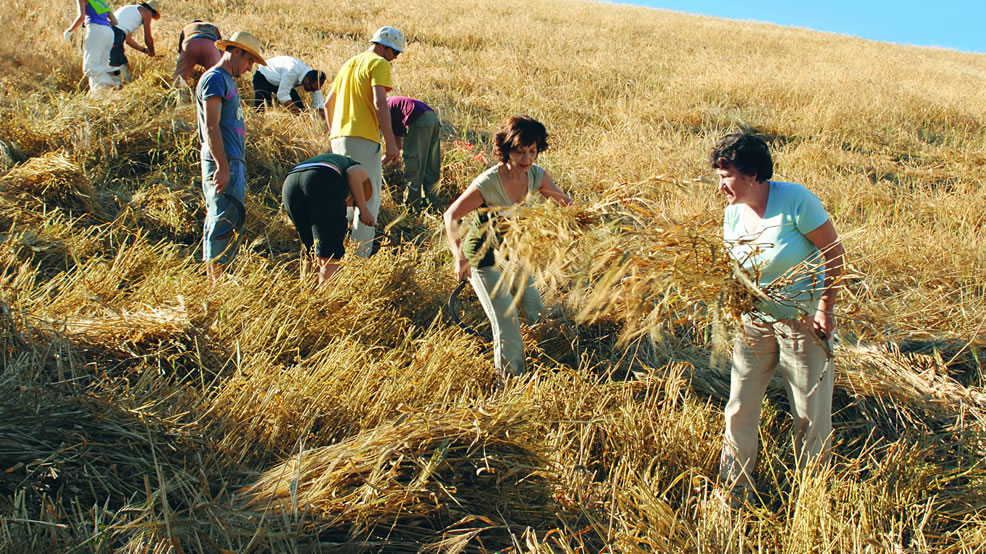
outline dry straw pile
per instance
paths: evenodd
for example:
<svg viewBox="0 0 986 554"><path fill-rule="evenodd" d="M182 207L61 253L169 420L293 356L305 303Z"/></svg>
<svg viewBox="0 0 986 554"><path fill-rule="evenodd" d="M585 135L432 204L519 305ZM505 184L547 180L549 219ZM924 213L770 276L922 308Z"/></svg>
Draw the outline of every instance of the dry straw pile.
<svg viewBox="0 0 986 554"><path fill-rule="evenodd" d="M302 2L201 5L174 0L154 26L162 57L131 56L136 82L102 100L87 99L78 50L57 36L70 18L61 7L11 6L0 40L0 548L4 551L551 551L982 552L986 547L986 383L982 363L986 345L986 189L980 186L986 106L983 56L872 43L832 35L572 0L519 4L478 0L447 5L428 0L348 4L315 13ZM226 33L248 29L268 42L268 53L294 55L331 74L381 24L396 25L409 36L409 48L394 65L396 92L424 99L438 111L443 124L443 199L452 199L486 166L492 129L506 114L529 113L547 123L552 147L538 160L578 202L568 210L538 202L508 223L503 238L521 269L536 276L552 315L527 333L529 376L498 386L487 345L450 324L442 308L455 284L439 216L407 213L385 194L379 228L387 242L371 259L348 258L329 288L299 278L298 242L279 204L280 184L291 164L326 149L329 140L317 117L247 110L248 220L242 252L220 287L210 289L197 259L202 212L195 113L170 83L176 32L192 18L211 19ZM705 156L719 134L742 128L756 128L770 139L780 179L804 183L821 196L845 242L852 264L839 305L834 462L814 477L795 474L785 396L775 385L764 402L758 500L745 510L725 511L715 495L732 324L758 295L726 256L718 236L722 206ZM464 318L481 325L482 310L464 296Z"/></svg>

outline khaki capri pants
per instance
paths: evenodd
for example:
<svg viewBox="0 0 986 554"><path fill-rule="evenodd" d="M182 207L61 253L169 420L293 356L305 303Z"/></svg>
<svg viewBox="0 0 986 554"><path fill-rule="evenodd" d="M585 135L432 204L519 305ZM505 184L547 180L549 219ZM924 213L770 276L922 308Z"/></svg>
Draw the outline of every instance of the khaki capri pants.
<svg viewBox="0 0 986 554"><path fill-rule="evenodd" d="M544 311L544 306L539 292L534 285L533 277L527 277L526 281L520 282L520 275L510 279L502 279L503 273L495 267L472 268L470 281L489 320L492 328L495 366L502 376L520 375L524 372L525 366L524 346L516 307L520 307L526 323L533 325Z"/></svg>
<svg viewBox="0 0 986 554"><path fill-rule="evenodd" d="M720 483L730 488L752 486L759 445L759 425L762 405L766 390L776 368L781 370L794 419L793 434L795 456L799 469L804 469L809 463L827 461L831 444L831 421L834 375L830 344L826 345L815 334L810 324L798 319L770 323L744 321L745 337L737 337L733 351L730 394L725 410L725 436L720 463Z"/></svg>

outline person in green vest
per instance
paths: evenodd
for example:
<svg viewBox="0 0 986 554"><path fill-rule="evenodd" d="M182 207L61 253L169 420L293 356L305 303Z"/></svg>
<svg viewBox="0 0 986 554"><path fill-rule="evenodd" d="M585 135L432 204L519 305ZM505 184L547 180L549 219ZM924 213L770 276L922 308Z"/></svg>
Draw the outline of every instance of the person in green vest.
<svg viewBox="0 0 986 554"><path fill-rule="evenodd" d="M97 96L108 90L115 88L119 85L119 80L110 73L114 70L109 64L114 37L113 27L119 23L106 0L77 0L78 15L63 34L66 41L71 42L72 33L84 24L86 29L84 46L83 71L89 82L90 95Z"/></svg>
<svg viewBox="0 0 986 554"><path fill-rule="evenodd" d="M314 254L318 261L318 283L323 286L338 269L341 259L345 255L344 240L348 230L347 205L358 207L358 216L364 225L375 226L375 220L367 206L367 201L372 195L373 188L367 171L352 158L340 154L326 153L306 160L295 166L288 174L282 186L282 198L284 206L296 229L309 255Z"/></svg>

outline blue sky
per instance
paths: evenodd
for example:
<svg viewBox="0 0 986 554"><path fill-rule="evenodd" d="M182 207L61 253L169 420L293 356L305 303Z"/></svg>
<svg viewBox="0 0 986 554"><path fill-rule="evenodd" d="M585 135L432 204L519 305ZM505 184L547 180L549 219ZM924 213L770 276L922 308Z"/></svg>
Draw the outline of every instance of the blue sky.
<svg viewBox="0 0 986 554"><path fill-rule="evenodd" d="M839 33L867 39L924 46L938 46L969 52L986 53L986 1L982 0L902 0L894 2L887 0L829 0L817 1L789 0L616 0L624 3L732 19L751 20Z"/></svg>

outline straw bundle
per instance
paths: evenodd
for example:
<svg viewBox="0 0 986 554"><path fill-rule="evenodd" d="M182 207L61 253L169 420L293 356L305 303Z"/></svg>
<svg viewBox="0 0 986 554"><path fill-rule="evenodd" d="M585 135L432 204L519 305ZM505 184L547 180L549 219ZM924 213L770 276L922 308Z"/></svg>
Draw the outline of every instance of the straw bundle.
<svg viewBox="0 0 986 554"><path fill-rule="evenodd" d="M0 187L21 198L32 199L44 205L49 209L60 208L94 214L100 210L93 198L94 191L86 175L81 168L61 152L49 152L37 158L32 158L23 164L12 169L0 179Z"/></svg>
<svg viewBox="0 0 986 554"><path fill-rule="evenodd" d="M545 497L542 480L537 477L541 464L536 444L529 443L528 412L520 407L507 405L496 408L461 408L440 412L406 410L395 420L334 445L299 451L298 456L263 473L253 484L240 491L251 508L293 514L314 513L318 530L348 530L351 536L361 536L380 529L409 537L430 533L468 517L481 516L511 525L523 525L551 519L552 505Z"/></svg>
<svg viewBox="0 0 986 554"><path fill-rule="evenodd" d="M852 391L852 395L861 395L876 398L893 398L896 405L910 407L919 412L914 419L926 422L943 417L957 421L961 419L986 434L986 392L980 387L966 387L951 377L948 365L939 354L902 353L896 345L891 344L886 347L862 346L842 349L839 354L839 363L851 369L841 376L837 385Z"/></svg>
<svg viewBox="0 0 986 554"><path fill-rule="evenodd" d="M150 309L139 312L115 312L102 317L84 317L76 316L66 319L62 324L68 336L87 343L104 345L117 344L124 346L134 346L144 342L185 332L189 326L188 316L183 307L167 309Z"/></svg>
<svg viewBox="0 0 986 554"><path fill-rule="evenodd" d="M103 369L119 371L144 364L152 359L157 370L163 375L175 372L182 378L191 373L199 374L206 367L210 372L222 368L222 363L212 351L212 341L192 325L184 306L152 309L148 308L138 311L112 312L99 317L72 316L61 322L50 322L61 326L67 338L75 343L79 355Z"/></svg>
<svg viewBox="0 0 986 554"><path fill-rule="evenodd" d="M588 323L609 319L622 321L621 342L625 343L655 328L672 323L693 322L707 325L716 319L708 313L709 308L734 320L752 309L758 291L747 274L740 269L725 250L719 227L711 214L702 214L683 221L670 221L644 201L623 201L621 208L605 203L561 209L545 204L522 210L512 217L497 222L502 234L501 252L520 262L521 271L542 270L552 284L563 284L571 289L570 296L578 299L577 320Z"/></svg>
<svg viewBox="0 0 986 554"><path fill-rule="evenodd" d="M137 211L139 224L153 236L162 235L180 242L194 241L201 232L201 221L204 216L199 198L192 189L172 187L161 183L139 191L131 197L130 206Z"/></svg>

